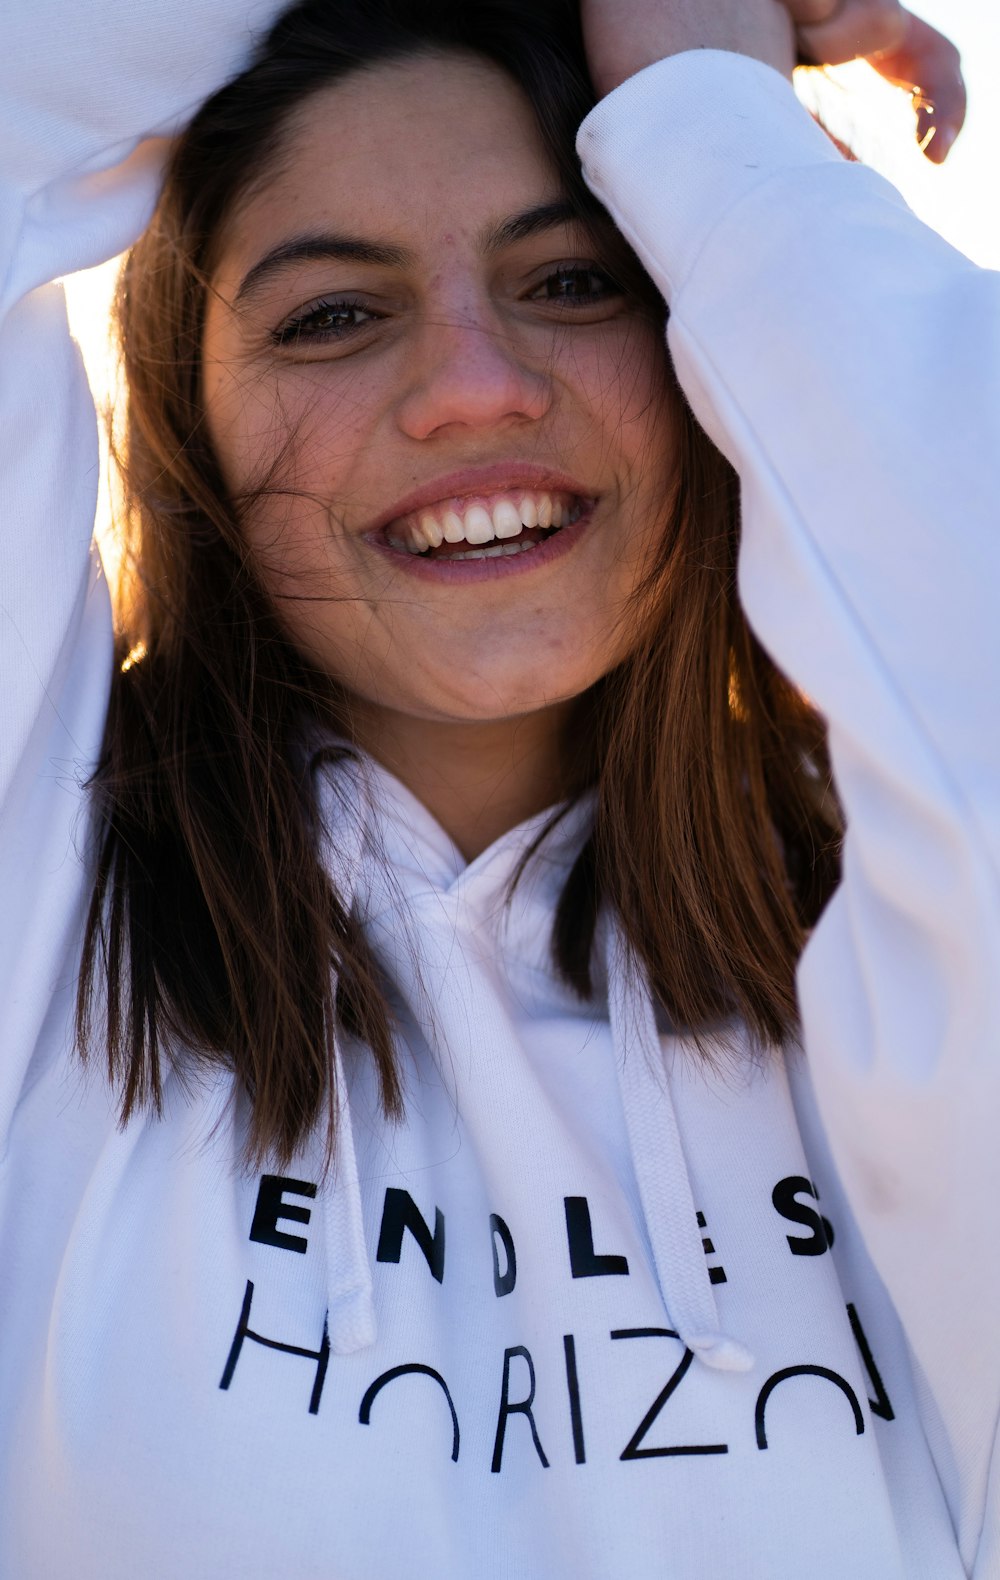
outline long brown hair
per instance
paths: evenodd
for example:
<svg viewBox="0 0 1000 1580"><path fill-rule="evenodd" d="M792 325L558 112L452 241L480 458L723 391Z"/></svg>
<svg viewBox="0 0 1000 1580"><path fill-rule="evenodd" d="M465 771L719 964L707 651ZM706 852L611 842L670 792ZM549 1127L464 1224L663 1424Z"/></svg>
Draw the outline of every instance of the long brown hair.
<svg viewBox="0 0 1000 1580"><path fill-rule="evenodd" d="M340 1021L371 1050L387 1114L402 1112L402 1090L388 1006L361 929L319 858L319 812L302 740L311 718L349 734L349 700L295 652L272 615L240 536L241 502L229 499L206 435L200 388L200 345L214 249L232 207L272 162L290 113L308 94L367 64L430 49L471 49L499 64L524 86L565 191L587 222L607 225L581 180L573 149L576 127L593 102L572 0L308 0L279 21L248 71L208 102L176 145L153 223L126 260L116 306L129 403L123 449L128 581L102 761L93 781L97 835L96 879L85 934L78 1003L78 1039L85 1055L102 1041L124 1120L141 1106L160 1107L165 1059L225 1064L251 1097L250 1155L287 1158L315 1121L333 1110L332 1037ZM795 1022L794 969L806 934L836 882L839 852L821 721L753 639L737 602L738 492L736 478L678 397L680 437L676 499L650 586L633 654L592 693L587 753L569 793L596 786L594 828L569 876L553 927L554 965L585 996L600 906L610 904L674 1024L699 1032L738 1017L759 1045L779 1043ZM664 313L651 286L620 243L620 271L651 312Z"/></svg>

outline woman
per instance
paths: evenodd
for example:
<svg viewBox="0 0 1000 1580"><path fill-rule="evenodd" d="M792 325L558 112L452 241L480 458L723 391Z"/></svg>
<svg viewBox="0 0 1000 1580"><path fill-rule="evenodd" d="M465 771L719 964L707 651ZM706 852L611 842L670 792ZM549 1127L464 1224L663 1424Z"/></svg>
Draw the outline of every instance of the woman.
<svg viewBox="0 0 1000 1580"><path fill-rule="evenodd" d="M578 44L512 5L301 12L279 28L251 74L205 107L177 146L156 216L126 271L122 315L132 399L128 451L140 578L103 741L110 634L100 587L85 588L80 397L49 277L130 242L148 219L162 152L135 137L181 129L278 9L196 10L61 19L42 103L11 94L12 255L3 343L13 546L7 556L4 993L0 1551L9 1574L935 1576L1000 1573L989 1473L1000 1379L990 1348L996 918L995 751L981 679L998 644L991 603L995 284L926 233L878 178L844 163L790 95L791 21L768 0L696 16L610 1L582 13L599 103L579 133L586 180L670 302L672 363L695 416L741 474L741 615L733 593L734 491L663 364L656 297L572 168L566 143L587 106ZM86 111L82 43L96 63L113 42L124 85ZM837 831L818 720L821 709L849 830L836 893ZM807 1060L796 1053L792 970L808 931L798 985Z"/></svg>

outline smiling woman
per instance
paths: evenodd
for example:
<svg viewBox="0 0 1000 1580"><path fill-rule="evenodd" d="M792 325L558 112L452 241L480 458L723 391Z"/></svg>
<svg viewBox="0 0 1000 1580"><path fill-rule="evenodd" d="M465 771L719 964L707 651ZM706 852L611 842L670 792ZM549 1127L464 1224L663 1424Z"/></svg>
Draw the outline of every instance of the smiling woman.
<svg viewBox="0 0 1000 1580"><path fill-rule="evenodd" d="M334 14L304 6L282 21L260 65L207 104L177 147L154 224L129 257L119 309L131 411L127 468L138 535L123 656L142 640L148 658L115 679L102 791L108 826L88 930L79 1010L85 1046L106 965L118 1014L108 1026L110 1061L125 1082L125 1111L159 1086L159 1023L165 1013L194 1046L235 1061L253 1092L252 1145L292 1150L322 1102L334 1024L332 959L346 1020L376 1054L387 1109L399 1109L398 1062L363 935L315 843L316 809L299 765L304 726L361 749L405 782L470 860L526 818L594 789L597 813L555 917L557 958L565 978L589 996L594 929L601 902L612 902L672 1017L699 1031L737 1014L763 1044L778 1041L794 1018L793 970L803 935L836 878L836 850L819 722L751 639L735 598L736 496L733 478L680 399L663 350L661 298L580 178L572 138L590 99L572 9L557 3L552 17L503 0L466 11L447 3ZM240 752L216 752L219 737L240 739Z"/></svg>
<svg viewBox="0 0 1000 1580"><path fill-rule="evenodd" d="M277 158L296 180L260 181L231 222L215 268L205 327L204 396L209 433L231 496L256 495L245 527L264 585L291 640L319 669L342 680L352 694L355 739L368 746L373 728L388 751L384 716L458 724L489 720L509 740L513 720L580 696L627 654L633 638L624 613L660 537L673 478L672 416L658 316L609 276L611 237L588 234L583 218L565 198L522 89L504 71L471 55L435 53L372 68L313 96L288 128ZM460 841L470 858L492 841L473 816ZM495 535L502 537L532 554L484 556ZM547 779L533 812L559 798L552 764ZM425 732L407 731L411 762Z"/></svg>
<svg viewBox="0 0 1000 1580"><path fill-rule="evenodd" d="M996 1196L1000 937L994 709L998 372L996 286L923 229L884 182L842 159L790 92L795 51L838 59L861 37L890 76L913 72L957 128L963 90L947 43L884 0L416 0L171 0L159 3L16 0L25 12L0 58L40 61L1 86L0 506L8 518L0 645L7 722L0 736L0 1268L0 1571L28 1580L390 1577L518 1580L956 1580L1000 1574L1000 1519L990 1481L1000 1403L990 1212ZM116 301L130 405L121 453L130 534L126 615L114 657L105 589L91 570L93 435L57 292L37 283L132 243Z"/></svg>

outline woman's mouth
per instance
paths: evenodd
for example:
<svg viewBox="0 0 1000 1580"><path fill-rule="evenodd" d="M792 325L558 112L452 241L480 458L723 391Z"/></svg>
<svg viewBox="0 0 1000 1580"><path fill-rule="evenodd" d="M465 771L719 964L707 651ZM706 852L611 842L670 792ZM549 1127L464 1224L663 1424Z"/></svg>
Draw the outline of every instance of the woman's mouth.
<svg viewBox="0 0 1000 1580"><path fill-rule="evenodd" d="M391 522L382 533L389 548L426 560L466 561L528 554L577 520L588 510L592 502L566 491L524 488L493 494L453 500L426 507Z"/></svg>

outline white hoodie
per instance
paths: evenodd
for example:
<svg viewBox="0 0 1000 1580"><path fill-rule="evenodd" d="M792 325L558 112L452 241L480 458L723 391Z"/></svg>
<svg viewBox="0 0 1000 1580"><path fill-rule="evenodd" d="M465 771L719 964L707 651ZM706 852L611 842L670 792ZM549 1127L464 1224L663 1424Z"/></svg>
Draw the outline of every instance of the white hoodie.
<svg viewBox="0 0 1000 1580"><path fill-rule="evenodd" d="M553 905L588 813L579 807L549 836L508 909L505 890L533 824L508 834L470 865L404 788L364 761L323 782L338 863L389 977L404 1033L407 1122L385 1126L364 1052L347 1043L338 1169L324 1180L316 1144L284 1171L249 1177L237 1165L247 1116L227 1077L167 1085L165 1117L119 1128L99 1074L83 1079L72 1051L72 1006L88 874L82 860L85 776L100 744L111 656L107 596L87 551L96 491L95 419L53 277L116 252L139 231L153 203L160 150L139 139L175 129L245 55L278 6L187 0L144 6L17 0L0 22L0 230L6 267L0 340L0 1047L0 1574L3 1580L400 1577L675 1580L944 1580L1000 1576L999 1492L990 1479L1000 1392L994 1209L1000 1178L999 734L989 702L1000 659L996 509L1000 468L1000 286L927 232L877 176L842 162L775 73L741 58L699 52L650 67L597 107L580 132L585 171L671 301L670 350L695 413L743 475L742 597L761 640L825 713L849 824L844 881L807 948L800 979L806 1054L713 1073L656 1025L644 985L629 974L610 928L603 935L608 991L584 1006L553 977L548 951Z"/></svg>

